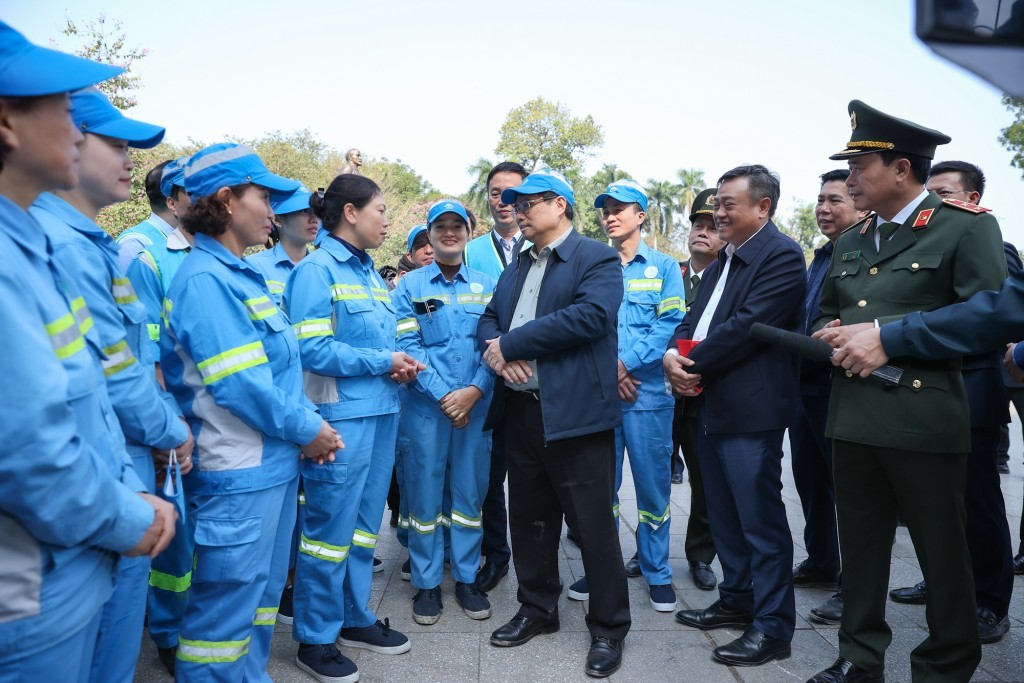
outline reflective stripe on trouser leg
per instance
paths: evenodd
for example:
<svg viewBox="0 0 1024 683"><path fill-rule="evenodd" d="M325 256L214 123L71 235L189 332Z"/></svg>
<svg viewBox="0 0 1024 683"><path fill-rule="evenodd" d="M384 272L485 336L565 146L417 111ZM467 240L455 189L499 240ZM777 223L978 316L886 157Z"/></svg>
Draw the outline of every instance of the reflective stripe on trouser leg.
<svg viewBox="0 0 1024 683"><path fill-rule="evenodd" d="M177 681L214 681L227 683L243 680L264 680L273 627L255 627L259 608L278 605L287 569L287 542L294 520L294 509L284 504L296 497L297 479L267 489L215 496L194 494L189 501L190 523L195 541L195 559L189 603L182 624L177 653Z"/></svg>
<svg viewBox="0 0 1024 683"><path fill-rule="evenodd" d="M369 606L371 596L373 548L364 543L356 543L358 537L375 539L379 530L393 469L398 422L398 413L367 418L367 425L372 431L371 453L368 473L361 493L353 541L344 582L345 617L344 627L366 627L376 622L376 616ZM342 435L343 422L340 427L333 425Z"/></svg>
<svg viewBox="0 0 1024 683"><path fill-rule="evenodd" d="M405 460L403 464L404 479L403 502L407 509L409 551L411 570L411 583L415 588L428 589L440 586L443 576L445 547L443 531L448 520L444 510L444 491L447 485L448 453L453 431L450 420L441 415L424 415L419 411L406 407L401 414L399 429L399 447Z"/></svg>
<svg viewBox="0 0 1024 683"><path fill-rule="evenodd" d="M104 605L89 678L92 683L132 683L140 646L145 615L147 588L150 562L148 556L131 558L121 557L118 562L113 593Z"/></svg>
<svg viewBox="0 0 1024 683"><path fill-rule="evenodd" d="M351 546L362 492L369 472L376 417L334 421L330 423L344 438L345 448L337 452L335 462L321 465L305 460L300 465L306 500L295 576L293 637L300 643L325 644L334 642L345 618L344 583L351 561Z"/></svg>
<svg viewBox="0 0 1024 683"><path fill-rule="evenodd" d="M148 612L148 634L159 648L172 648L177 646L179 629L188 603L194 559L194 549L191 529L179 518L176 524L176 532L168 547L152 561L149 579Z"/></svg>
<svg viewBox="0 0 1024 683"><path fill-rule="evenodd" d="M491 432L482 430L484 414L479 416L462 429L454 429L449 460L449 490L451 494L450 530L451 546L451 572L456 581L473 584L478 570L482 539L482 504L487 492L489 480Z"/></svg>
<svg viewBox="0 0 1024 683"><path fill-rule="evenodd" d="M616 430L617 460L617 479L621 484L622 450L623 445L628 455L636 494L638 511L637 544L641 570L649 585L663 585L672 583L672 572L669 561L671 473L671 426L673 407L647 411L623 411L623 425Z"/></svg>

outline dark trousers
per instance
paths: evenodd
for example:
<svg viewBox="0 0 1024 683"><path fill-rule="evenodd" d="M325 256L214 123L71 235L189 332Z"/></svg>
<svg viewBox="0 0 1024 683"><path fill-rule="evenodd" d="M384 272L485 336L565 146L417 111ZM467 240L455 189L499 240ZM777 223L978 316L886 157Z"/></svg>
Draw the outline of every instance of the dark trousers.
<svg viewBox="0 0 1024 683"><path fill-rule="evenodd" d="M981 658L971 565L965 533L964 497L967 455L906 451L833 440L835 486L843 572L844 608L839 635L839 655L870 671L881 671L885 664L885 651L892 639L885 615L893 539L898 515L906 522L928 587L926 614L929 636L911 652L911 672L914 681L969 681Z"/></svg>
<svg viewBox="0 0 1024 683"><path fill-rule="evenodd" d="M709 435L701 428L697 440L712 533L723 571L723 580L719 584L719 595L726 606L755 615L753 626L766 635L788 642L792 640L795 624L795 602L792 578L793 544L782 496L781 470L783 429L735 435ZM706 425L702 401L699 422Z"/></svg>
<svg viewBox="0 0 1024 683"><path fill-rule="evenodd" d="M705 492L697 446L698 423L697 418L697 399L676 401L673 425L674 452L682 451L682 456L689 471L689 483L691 490L691 501L685 540L685 554L688 562L704 562L709 564L714 560L716 553L709 522Z"/></svg>
<svg viewBox="0 0 1024 683"><path fill-rule="evenodd" d="M1010 535L997 465L998 426L971 429L972 450L967 462L965 494L966 520L966 534L973 570L977 606L989 609L999 618L1007 615L1013 588L1012 555Z"/></svg>
<svg viewBox="0 0 1024 683"><path fill-rule="evenodd" d="M494 426L492 437L491 458L488 489L482 507L482 525L483 535L481 552L488 562L507 565L511 557L511 550L508 541L508 518L506 506L505 487L507 468L505 451L504 424Z"/></svg>
<svg viewBox="0 0 1024 683"><path fill-rule="evenodd" d="M631 625L628 593L617 529L612 511L615 464L614 430L544 443L540 402L522 392L508 391L504 418L510 427L505 433L509 486L509 519L521 614L533 618L549 618L556 615L562 586L558 566L558 553L563 516L578 539L590 594L587 622L591 635L623 639Z"/></svg>
<svg viewBox="0 0 1024 683"><path fill-rule="evenodd" d="M1018 387L1006 387L1005 392L1016 411L1022 423L1022 432L1024 432L1024 386ZM1009 458L1009 451L1010 443L1009 430L1012 424L1007 424L1000 427L1000 439L998 449L998 458L1000 462L1008 462ZM1022 523L1022 530L1021 537L1024 541L1024 523Z"/></svg>
<svg viewBox="0 0 1024 683"><path fill-rule="evenodd" d="M794 481L797 492L800 499L805 521L803 536L809 564L823 574L838 574L840 567L839 547L832 473L832 452L830 440L825 436L828 408L828 396L801 395L801 409L789 431Z"/></svg>
<svg viewBox="0 0 1024 683"><path fill-rule="evenodd" d="M686 468L681 453L683 449L682 436L684 413L684 400L677 400L674 407L672 429L673 445L671 459L671 474L674 476L678 474L682 474Z"/></svg>

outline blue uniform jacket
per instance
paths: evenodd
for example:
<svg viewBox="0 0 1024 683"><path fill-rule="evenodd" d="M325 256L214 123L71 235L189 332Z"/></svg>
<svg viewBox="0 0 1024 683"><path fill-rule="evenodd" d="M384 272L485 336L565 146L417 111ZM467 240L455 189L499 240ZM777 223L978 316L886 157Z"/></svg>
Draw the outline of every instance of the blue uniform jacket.
<svg viewBox="0 0 1024 683"><path fill-rule="evenodd" d="M152 522L154 510L121 480L131 468L103 382L94 335L88 341L82 331L93 325L86 306L51 258L52 248L41 227L22 209L0 195L0 253L5 261L0 273L0 338L4 351L0 356L0 400L5 414L0 423L0 663L15 652L42 648L81 628L96 615L111 593L115 554L136 546Z"/></svg>
<svg viewBox="0 0 1024 683"><path fill-rule="evenodd" d="M121 232L115 240L119 253L118 262L119 272L127 272L129 265L143 249L161 248L166 245L166 241L174 228L153 212L149 217L138 224Z"/></svg>
<svg viewBox="0 0 1024 683"><path fill-rule="evenodd" d="M407 273L399 282L392 296L398 318L397 331L397 344L400 349L427 366L419 375L405 396L408 403L430 409L432 414L438 411L440 399L453 390L473 386L481 390L483 396L473 407L471 419L486 414L494 381L493 373L483 361L476 340L476 330L481 315L492 297L496 280L485 273L462 266L450 284L446 279L435 261L427 266Z"/></svg>
<svg viewBox="0 0 1024 683"><path fill-rule="evenodd" d="M128 267L126 274L134 289L139 300L145 306L148 337L156 362L159 362L163 307L163 301L175 274L191 248L186 238L177 230L168 237L164 247L156 246L141 251Z"/></svg>
<svg viewBox="0 0 1024 683"><path fill-rule="evenodd" d="M130 282L118 269L118 251L113 241L105 231L66 201L50 193L43 193L30 210L47 233L53 246L53 256L63 271L69 275L91 311L104 358L102 364L110 398L130 447L130 454L135 458L150 458L150 448L170 449L186 440L187 430L169 395L159 389L154 374L155 357L148 339L145 308L139 301Z"/></svg>
<svg viewBox="0 0 1024 683"><path fill-rule="evenodd" d="M281 307L284 290L287 280L295 266L279 241L273 248L258 253L245 258L249 263L264 276L271 296L277 305Z"/></svg>
<svg viewBox="0 0 1024 683"><path fill-rule="evenodd" d="M390 414L399 411L398 384L390 379L396 332L395 312L388 290L369 257L359 258L337 239L329 236L322 239L318 249L296 266L286 286L284 301L293 323L300 347L306 394L317 406L325 420L336 420Z"/></svg>
<svg viewBox="0 0 1024 683"><path fill-rule="evenodd" d="M705 390L699 399L705 402L708 434L740 434L788 428L798 405L798 378L797 357L789 351L753 340L749 334L751 325L756 322L798 333L804 332L806 281L803 252L792 239L782 235L771 220L734 253L723 294L714 314L708 335L689 355L695 362L692 372L701 374ZM727 255L724 248L703 274L697 298L672 339L690 339L708 303L717 283Z"/></svg>
<svg viewBox="0 0 1024 683"><path fill-rule="evenodd" d="M613 429L620 425L622 418L617 389L617 309L624 296L619 256L608 246L584 237L573 229L563 243L555 248L543 279L535 319L512 331L508 330L532 257L521 251L517 259L505 269L478 326L477 337L481 350L486 349L486 340L501 337L501 351L506 360L536 360L541 382L540 400L546 440L551 441ZM504 380L497 376L494 393L485 428L490 428L504 417Z"/></svg>
<svg viewBox="0 0 1024 683"><path fill-rule="evenodd" d="M299 475L299 446L311 442L318 435L322 421L303 393L298 347L288 319L270 298L263 276L212 238L199 233L195 246L176 274L165 302L165 328L161 339L162 369L168 389L173 393L191 425L196 443L193 470L183 478L187 490L206 496L264 489L284 483Z"/></svg>
<svg viewBox="0 0 1024 683"><path fill-rule="evenodd" d="M681 271L676 261L641 242L636 254L622 270L625 293L618 311L618 357L629 372L642 383L637 389L638 394L636 402L622 401L622 410L653 410L674 407L675 399L666 385L662 360L666 344L683 318L684 295Z"/></svg>

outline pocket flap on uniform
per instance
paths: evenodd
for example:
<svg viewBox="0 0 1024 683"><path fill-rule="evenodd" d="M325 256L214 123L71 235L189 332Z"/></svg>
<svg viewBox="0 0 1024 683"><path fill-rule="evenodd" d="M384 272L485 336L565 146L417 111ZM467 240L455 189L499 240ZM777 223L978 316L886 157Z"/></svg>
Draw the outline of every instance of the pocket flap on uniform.
<svg viewBox="0 0 1024 683"><path fill-rule="evenodd" d="M368 313L373 311L374 309L372 301L368 298L362 298L358 299L348 299L344 300L344 307L348 313Z"/></svg>
<svg viewBox="0 0 1024 683"><path fill-rule="evenodd" d="M921 270L933 270L939 267L943 258L943 253L917 253L915 254L904 254L894 258L892 268L894 271L899 270L908 270L914 272Z"/></svg>
<svg viewBox="0 0 1024 683"><path fill-rule="evenodd" d="M203 517L197 517L195 529L195 544L210 547L221 547L239 545L256 542L261 534L262 519L261 515L242 519L223 519Z"/></svg>
<svg viewBox="0 0 1024 683"><path fill-rule="evenodd" d="M305 478L332 483L345 483L348 476L348 463L344 462L326 462L322 465L310 460L303 460L300 466L302 475Z"/></svg>
<svg viewBox="0 0 1024 683"><path fill-rule="evenodd" d="M282 313L279 312L266 318L265 321L268 327L275 332L282 332L289 327L288 321Z"/></svg>

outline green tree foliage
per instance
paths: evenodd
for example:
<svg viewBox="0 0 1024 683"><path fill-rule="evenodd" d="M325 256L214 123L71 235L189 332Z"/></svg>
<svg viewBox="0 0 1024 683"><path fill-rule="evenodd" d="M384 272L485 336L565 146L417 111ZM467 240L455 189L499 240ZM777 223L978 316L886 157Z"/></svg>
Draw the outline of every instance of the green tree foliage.
<svg viewBox="0 0 1024 683"><path fill-rule="evenodd" d="M494 153L503 158L516 160L530 171L545 166L566 174L581 169L583 161L603 145L603 130L591 116L574 118L567 107L558 103L551 103L540 97L510 111L500 130L500 138Z"/></svg>
<svg viewBox="0 0 1024 683"><path fill-rule="evenodd" d="M468 165L466 170L474 180L472 184L460 199L468 207L477 215L480 224L490 223L487 201L487 177L495 163L484 157L479 157L476 161ZM480 228L478 227L478 232L483 232Z"/></svg>
<svg viewBox="0 0 1024 683"><path fill-rule="evenodd" d="M649 199L647 223L649 227L654 248L657 249L659 243L672 241L676 229L676 215L683 209L680 205L681 187L669 181L660 181L653 178L649 178L646 187Z"/></svg>
<svg viewBox="0 0 1024 683"><path fill-rule="evenodd" d="M85 41L71 50L77 55L97 61L123 67L125 71L120 75L100 83L97 87L108 96L115 106L122 110L130 109L138 103L135 94L141 83L141 76L133 71L133 67L149 53L147 49L139 47L126 47L127 39L119 20L109 20L105 14L100 14L96 19L77 22L67 15L63 34L73 39Z"/></svg>
<svg viewBox="0 0 1024 683"><path fill-rule="evenodd" d="M785 217L776 216L774 221L781 231L795 240L804 251L806 256L824 241L824 237L818 228L815 213L815 204L811 202L806 202L793 198L796 207L792 213Z"/></svg>
<svg viewBox="0 0 1024 683"><path fill-rule="evenodd" d="M1003 146L1014 154L1011 164L1022 170L1022 176L1024 176L1024 98L1014 98L1008 95L1004 95L1002 102L1014 116L1014 122L1000 132L999 139Z"/></svg>
<svg viewBox="0 0 1024 683"><path fill-rule="evenodd" d="M312 190L327 186L344 163L344 155L317 138L308 128L290 133L274 131L260 138L250 140L238 139L235 140L253 149L270 169L280 175L298 180Z"/></svg>
<svg viewBox="0 0 1024 683"><path fill-rule="evenodd" d="M680 182L680 189L679 205L682 213L688 216L693 203L697 195L706 188L706 183L703 169L678 169L677 176Z"/></svg>

